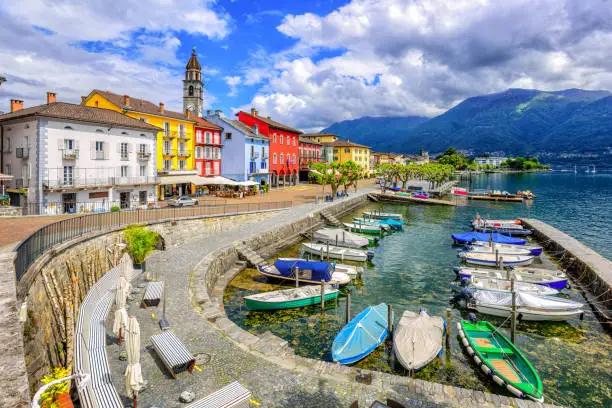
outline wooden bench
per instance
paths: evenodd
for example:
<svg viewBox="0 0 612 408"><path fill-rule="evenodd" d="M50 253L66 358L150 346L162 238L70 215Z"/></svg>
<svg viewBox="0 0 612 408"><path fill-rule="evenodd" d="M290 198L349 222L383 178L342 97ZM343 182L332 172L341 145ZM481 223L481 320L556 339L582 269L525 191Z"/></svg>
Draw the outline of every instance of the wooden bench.
<svg viewBox="0 0 612 408"><path fill-rule="evenodd" d="M173 378L176 378L176 373L178 373L187 370L191 373L195 364L195 360L193 356L173 332L169 331L165 331L159 334L151 336L151 341L154 348L161 359L170 372Z"/></svg>
<svg viewBox="0 0 612 408"><path fill-rule="evenodd" d="M246 408L250 407L251 392L246 389L239 382L235 381L211 394L206 397L187 406L184 408Z"/></svg>
<svg viewBox="0 0 612 408"><path fill-rule="evenodd" d="M164 286L164 281L160 281L156 282L148 282L145 292L143 296L142 305L145 308L152 306L158 306L161 298L163 294Z"/></svg>

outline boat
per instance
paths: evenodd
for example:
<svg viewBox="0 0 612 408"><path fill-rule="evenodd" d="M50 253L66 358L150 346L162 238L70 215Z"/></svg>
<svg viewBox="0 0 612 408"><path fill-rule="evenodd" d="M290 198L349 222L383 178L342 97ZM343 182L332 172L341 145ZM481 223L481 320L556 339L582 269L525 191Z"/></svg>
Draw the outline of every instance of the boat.
<svg viewBox="0 0 612 408"><path fill-rule="evenodd" d="M409 370L418 370L426 365L439 355L442 351L442 341L445 331L445 324L443 318L436 316L429 316L425 309L421 308L420 312L416 313L408 310L404 312L394 331L393 340L393 348L396 357L403 367Z"/></svg>
<svg viewBox="0 0 612 408"><path fill-rule="evenodd" d="M348 274L341 272L335 272L331 263L320 261L309 261L301 259L289 258L279 258L271 265L267 264L258 266L258 271L265 276L295 282L297 272L298 281L303 283L318 284L324 281L330 284L345 285L350 283L351 279Z"/></svg>
<svg viewBox="0 0 612 408"><path fill-rule="evenodd" d="M509 266L520 266L529 265L534 261L534 257L530 255L525 256L521 255L509 255L499 256L499 260L497 258L495 253L484 253L468 251L462 251L457 254L462 260L468 263L478 265L496 267L502 260L504 265Z"/></svg>
<svg viewBox="0 0 612 408"><path fill-rule="evenodd" d="M523 228L506 227L486 226L475 226L474 229L476 232L485 233L497 233L508 236L515 237L522 237L527 236L531 234L531 230Z"/></svg>
<svg viewBox="0 0 612 408"><path fill-rule="evenodd" d="M480 227L493 227L511 229L518 229L520 230L524 229L520 222L515 222L518 220L487 220L480 218L476 218L471 223L473 228Z"/></svg>
<svg viewBox="0 0 612 408"><path fill-rule="evenodd" d="M501 250L510 249L517 249L522 248L529 249L530 253L534 256L538 256L542 254L543 248L539 246L527 245L516 245L510 244L492 243L493 248ZM491 244L487 241L475 241L469 244L473 247L475 246L487 248L488 247L490 251Z"/></svg>
<svg viewBox="0 0 612 408"><path fill-rule="evenodd" d="M499 254L500 256L513 255L533 256L530 249L519 246L509 248L505 247L496 247L494 246L490 247L486 246L468 245L465 248L465 250L470 252L477 253Z"/></svg>
<svg viewBox="0 0 612 408"><path fill-rule="evenodd" d="M467 352L484 373L491 376L494 382L505 388L514 395L520 398L527 398L543 403L543 385L535 369L517 347L496 328L490 323L486 321L473 322L462 320L457 326L461 341Z"/></svg>
<svg viewBox="0 0 612 408"><path fill-rule="evenodd" d="M348 248L319 243L308 242L301 245L304 252L327 257L336 259L363 262L368 260L368 252L361 250L352 248Z"/></svg>
<svg viewBox="0 0 612 408"><path fill-rule="evenodd" d="M463 279L459 282L453 282L454 289L459 290L465 288L479 290L483 290L507 292L511 292L511 280L497 278L472 276L471 279ZM558 295L560 291L549 287L522 281L515 281L515 291L530 293L545 296L551 296Z"/></svg>
<svg viewBox="0 0 612 408"><path fill-rule="evenodd" d="M417 198L424 199L428 199L430 198L428 193L424 191L420 190L412 193L411 194L412 197Z"/></svg>
<svg viewBox="0 0 612 408"><path fill-rule="evenodd" d="M346 274L352 277L358 276L364 272L364 268L361 266L344 264L332 262L331 264L335 274L337 272ZM307 261L307 259L301 258L279 258L286 262Z"/></svg>
<svg viewBox="0 0 612 408"><path fill-rule="evenodd" d="M321 303L321 288L316 286L303 286L303 287L265 292L243 297L246 307L250 310L274 310L295 308L315 305ZM326 302L337 298L339 294L339 290L328 286L325 290L324 298Z"/></svg>
<svg viewBox="0 0 612 408"><path fill-rule="evenodd" d="M349 229L349 231L354 232L367 234L382 235L383 229L379 226L368 225L352 223L343 223L344 227Z"/></svg>
<svg viewBox="0 0 612 408"><path fill-rule="evenodd" d="M373 211L364 211L363 213L363 217L365 218L382 219L393 219L402 220L403 216L400 214L396 213L392 213Z"/></svg>
<svg viewBox="0 0 612 408"><path fill-rule="evenodd" d="M386 338L388 334L388 306L384 302L375 306L369 306L361 312L342 328L335 338L332 345L332 357L334 362L338 362L342 364L352 364L364 358L377 348Z"/></svg>
<svg viewBox="0 0 612 408"><path fill-rule="evenodd" d="M516 282L527 282L549 287L558 290L563 290L568 284L568 279L564 272L533 268L516 268L512 270L503 271L498 269L490 269L463 267L458 267L454 269L461 279L471 279L474 277L486 277L498 279L509 279L514 276Z"/></svg>
<svg viewBox="0 0 612 408"><path fill-rule="evenodd" d="M331 229L320 229L313 233L313 240L345 247L358 248L367 247L370 243L369 239L360 236L354 233L349 232L339 228L335 228Z"/></svg>
<svg viewBox="0 0 612 408"><path fill-rule="evenodd" d="M467 233L452 234L451 236L455 244L464 245L472 242L473 241L490 241L497 243L509 244L518 245L525 245L527 241L525 239L510 237L501 234L493 233L465 232Z"/></svg>
<svg viewBox="0 0 612 408"><path fill-rule="evenodd" d="M558 297L544 296L519 291L515 293L516 299L516 311L519 320L530 321L565 321L571 318L580 316L583 312L583 304L569 300L563 299ZM472 293L472 297L467 305L469 309L474 309L481 313L501 317L507 317L511 314L512 308L512 293L508 292L499 292L491 291L477 290Z"/></svg>
<svg viewBox="0 0 612 408"><path fill-rule="evenodd" d="M507 224L522 225L522 223L520 219L484 219L477 213L475 217L471 220L471 224L473 225L481 221L486 221L487 223L494 224Z"/></svg>
<svg viewBox="0 0 612 408"><path fill-rule="evenodd" d="M388 226L392 228L398 229L404 226L404 222L400 220L390 219L378 219L374 220L370 219L359 218L355 217L357 218L353 218L353 222L357 224L377 225L384 226Z"/></svg>

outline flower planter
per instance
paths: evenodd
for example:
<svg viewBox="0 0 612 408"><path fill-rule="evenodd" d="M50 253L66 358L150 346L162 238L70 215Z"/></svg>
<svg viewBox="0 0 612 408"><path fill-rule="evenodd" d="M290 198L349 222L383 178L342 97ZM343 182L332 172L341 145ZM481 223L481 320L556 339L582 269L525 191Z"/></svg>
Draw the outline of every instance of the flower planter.
<svg viewBox="0 0 612 408"><path fill-rule="evenodd" d="M49 408L53 406L55 407L64 408L74 408L74 405L69 393L65 392L56 396L55 404L58 404L56 405L52 405L52 404L48 402L44 402L40 405L41 407L42 408Z"/></svg>

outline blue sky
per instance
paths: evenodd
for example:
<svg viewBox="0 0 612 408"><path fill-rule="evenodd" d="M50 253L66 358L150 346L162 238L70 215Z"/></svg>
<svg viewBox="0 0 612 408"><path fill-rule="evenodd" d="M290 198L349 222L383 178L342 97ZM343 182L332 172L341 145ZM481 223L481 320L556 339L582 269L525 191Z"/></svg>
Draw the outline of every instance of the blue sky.
<svg viewBox="0 0 612 408"><path fill-rule="evenodd" d="M151 0L147 2L119 0L20 0L0 3L0 73L9 79L0 88L0 110L8 110L10 98L24 99L26 107L44 102L46 91L56 91L59 100L77 102L92 89L100 88L165 103L168 108L182 110L182 76L192 48L196 47L206 83L205 108L224 110L227 114L252 106L280 121L305 130L318 130L334 122L366 116L434 116L472 95L499 92L511 87L551 90L570 88L612 89L612 8L607 0L420 0L330 0L310 1L234 0Z"/></svg>

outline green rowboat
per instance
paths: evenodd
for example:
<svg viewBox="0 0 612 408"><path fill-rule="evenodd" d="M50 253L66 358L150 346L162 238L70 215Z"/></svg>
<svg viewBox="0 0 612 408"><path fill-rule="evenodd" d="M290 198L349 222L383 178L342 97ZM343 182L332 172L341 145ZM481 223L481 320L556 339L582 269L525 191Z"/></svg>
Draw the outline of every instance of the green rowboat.
<svg viewBox="0 0 612 408"><path fill-rule="evenodd" d="M542 383L536 371L527 359L514 344L494 327L491 323L484 321L473 323L469 321L463 320L457 325L462 344L483 372L491 376L494 382L504 387L510 392L520 398L529 398L539 402L543 402Z"/></svg>
<svg viewBox="0 0 612 408"><path fill-rule="evenodd" d="M321 286L302 286L304 287L267 292L257 294L244 297L246 307L250 310L274 310L296 308L314 305L321 303ZM339 290L331 287L326 287L324 297L326 302L337 298L339 294Z"/></svg>
<svg viewBox="0 0 612 408"><path fill-rule="evenodd" d="M348 223L343 223L344 227L348 229L349 231L358 233L374 235L382 235L382 229L378 226L366 225L362 224Z"/></svg>

